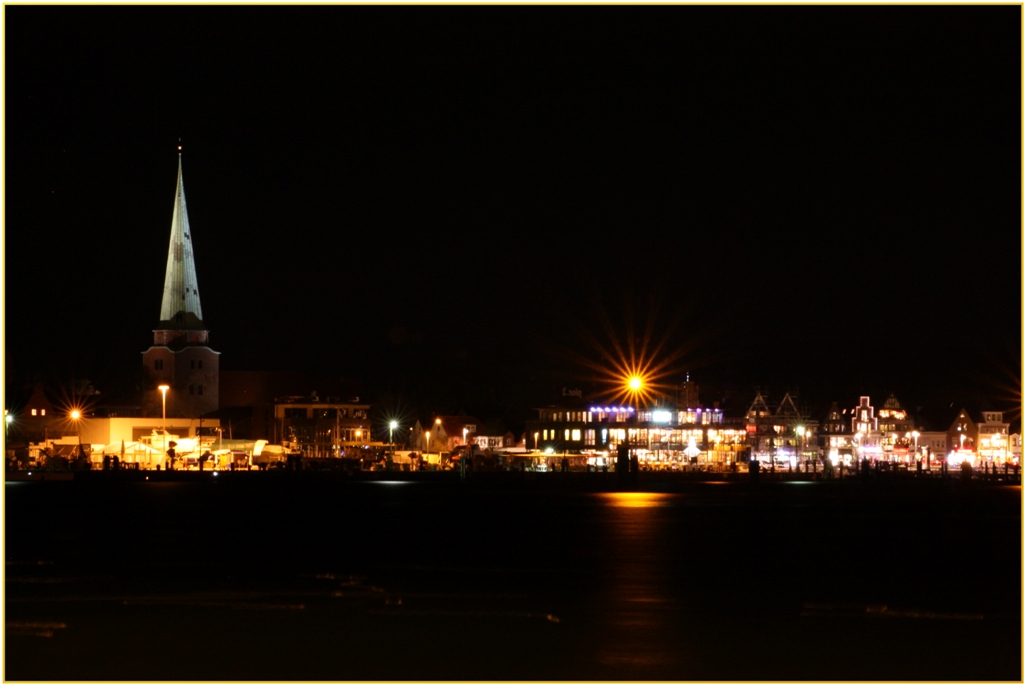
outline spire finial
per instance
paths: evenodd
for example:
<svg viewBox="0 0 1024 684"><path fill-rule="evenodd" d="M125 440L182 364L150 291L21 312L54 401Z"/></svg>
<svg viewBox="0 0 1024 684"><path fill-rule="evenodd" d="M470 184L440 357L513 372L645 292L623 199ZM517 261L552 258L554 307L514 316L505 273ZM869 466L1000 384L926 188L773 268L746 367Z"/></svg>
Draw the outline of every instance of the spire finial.
<svg viewBox="0 0 1024 684"><path fill-rule="evenodd" d="M180 136L179 135L177 150L178 149L180 155L182 149L181 140Z"/></svg>

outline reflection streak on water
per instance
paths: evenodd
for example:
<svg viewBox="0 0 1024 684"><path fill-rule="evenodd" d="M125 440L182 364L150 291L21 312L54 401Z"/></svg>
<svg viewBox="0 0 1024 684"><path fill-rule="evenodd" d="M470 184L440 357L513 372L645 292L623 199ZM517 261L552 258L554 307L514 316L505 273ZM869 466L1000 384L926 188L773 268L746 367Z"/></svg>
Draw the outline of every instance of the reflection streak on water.
<svg viewBox="0 0 1024 684"><path fill-rule="evenodd" d="M683 580L672 576L668 557L676 551L672 542L667 536L664 514L680 497L676 494L641 492L598 493L603 512L604 534L615 550L604 567L606 591L601 609L606 621L601 631L595 658L601 665L619 668L628 676L633 673L642 678L646 668L678 667L680 658L680 648L665 646L674 642L671 636L678 631L679 606L672 601L672 585Z"/></svg>
<svg viewBox="0 0 1024 684"><path fill-rule="evenodd" d="M646 508L669 505L678 495L662 493L640 492L615 492L598 494L600 499L605 505L622 508Z"/></svg>

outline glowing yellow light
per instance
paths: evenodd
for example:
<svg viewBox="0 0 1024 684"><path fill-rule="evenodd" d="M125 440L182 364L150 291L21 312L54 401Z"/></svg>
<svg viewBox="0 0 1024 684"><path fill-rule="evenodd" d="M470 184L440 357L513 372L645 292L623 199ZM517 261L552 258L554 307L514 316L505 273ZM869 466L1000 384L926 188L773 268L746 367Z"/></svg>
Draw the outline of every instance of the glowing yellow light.
<svg viewBox="0 0 1024 684"><path fill-rule="evenodd" d="M598 495L606 504L613 507L632 508L648 508L669 505L674 497L672 494L639 492L620 492L618 493L603 493Z"/></svg>
<svg viewBox="0 0 1024 684"><path fill-rule="evenodd" d="M76 409L71 411L70 416L73 420L77 420L82 417L81 416L81 412L80 411Z"/></svg>
<svg viewBox="0 0 1024 684"><path fill-rule="evenodd" d="M643 380L638 376L633 375L628 380L628 386L631 392L635 392L640 391L643 386Z"/></svg>

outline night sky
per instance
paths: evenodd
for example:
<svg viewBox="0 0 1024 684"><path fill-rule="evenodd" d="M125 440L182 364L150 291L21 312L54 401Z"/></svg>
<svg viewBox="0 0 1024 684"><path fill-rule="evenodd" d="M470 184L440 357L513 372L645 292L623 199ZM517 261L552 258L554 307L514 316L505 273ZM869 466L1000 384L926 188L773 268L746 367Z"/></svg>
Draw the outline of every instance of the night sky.
<svg viewBox="0 0 1024 684"><path fill-rule="evenodd" d="M672 383L690 371L708 401L764 386L778 391L795 386L811 406L893 391L910 407L982 399L1019 410L1021 340L1021 7L957 7L544 7L83 7L5 6L5 351L8 388L34 377L89 377L103 390L150 345L159 314L181 137L184 180L204 316L224 370L293 370L360 381L366 399L431 412L505 413L550 402L564 388L599 388L611 381L598 368L633 345Z"/></svg>

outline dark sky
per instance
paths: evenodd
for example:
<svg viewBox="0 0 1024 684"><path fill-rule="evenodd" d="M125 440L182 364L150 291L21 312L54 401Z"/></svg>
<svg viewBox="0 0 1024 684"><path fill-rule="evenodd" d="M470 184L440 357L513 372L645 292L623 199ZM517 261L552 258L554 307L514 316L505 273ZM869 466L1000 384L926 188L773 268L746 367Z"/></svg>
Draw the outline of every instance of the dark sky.
<svg viewBox="0 0 1024 684"><path fill-rule="evenodd" d="M797 386L810 404L893 391L910 405L981 396L1019 405L1021 306L1021 7L960 7L192 7L6 6L5 349L9 382L40 372L105 378L140 359L158 319L181 136L185 185L205 321L226 370L282 369L358 379L373 400L404 402L424 411L491 410L542 403L563 387L600 387L605 356L633 344L674 380L688 370L712 394Z"/></svg>

